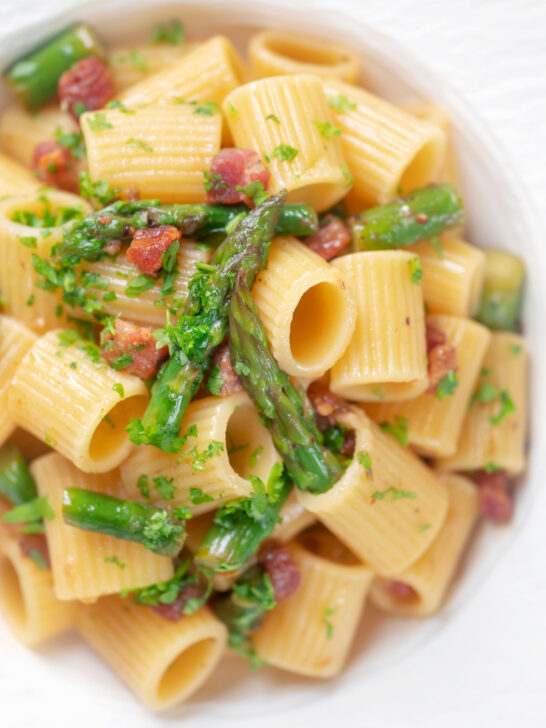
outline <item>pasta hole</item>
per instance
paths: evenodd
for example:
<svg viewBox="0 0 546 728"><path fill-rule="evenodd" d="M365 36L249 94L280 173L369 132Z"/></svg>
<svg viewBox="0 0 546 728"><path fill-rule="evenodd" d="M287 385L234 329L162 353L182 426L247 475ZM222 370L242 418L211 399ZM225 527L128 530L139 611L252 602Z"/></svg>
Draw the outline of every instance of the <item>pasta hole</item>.
<svg viewBox="0 0 546 728"><path fill-rule="evenodd" d="M273 465L277 459L268 431L260 422L256 409L250 404L243 404L235 409L229 419L226 434L227 452L231 468L241 477L247 480L249 475L255 475L266 481Z"/></svg>
<svg viewBox="0 0 546 728"><path fill-rule="evenodd" d="M338 332L342 325L341 316L345 315L346 309L343 291L337 284L329 282L322 282L310 288L303 294L294 311L290 331L290 346L292 355L297 364L304 368L314 368L318 363L328 359L333 341L337 340Z"/></svg>
<svg viewBox="0 0 546 728"><path fill-rule="evenodd" d="M348 566L353 566L361 564L360 560L333 534L322 525L318 524L312 526L304 531L298 538L301 545L314 555L322 559Z"/></svg>
<svg viewBox="0 0 546 728"><path fill-rule="evenodd" d="M116 452L127 440L128 435L125 430L131 419L140 417L146 406L148 400L147 396L134 396L120 402L111 409L96 429L89 446L89 455L92 461L106 460Z"/></svg>
<svg viewBox="0 0 546 728"><path fill-rule="evenodd" d="M26 627L27 619L27 611L19 576L10 558L6 557L0 559L0 603L7 620L21 630Z"/></svg>
<svg viewBox="0 0 546 728"><path fill-rule="evenodd" d="M404 194L430 183L433 174L436 168L438 160L438 142L432 139L419 150L404 170L399 183Z"/></svg>
<svg viewBox="0 0 546 728"><path fill-rule="evenodd" d="M168 704L187 691L191 690L193 684L204 670L216 652L216 639L208 638L195 643L179 654L163 673L157 688L157 698L160 703Z"/></svg>

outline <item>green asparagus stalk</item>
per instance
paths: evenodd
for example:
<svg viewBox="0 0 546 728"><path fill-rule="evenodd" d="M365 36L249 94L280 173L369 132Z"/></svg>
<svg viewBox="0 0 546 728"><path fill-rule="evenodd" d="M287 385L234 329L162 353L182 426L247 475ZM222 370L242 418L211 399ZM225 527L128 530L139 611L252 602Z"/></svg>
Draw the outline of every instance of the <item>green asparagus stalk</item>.
<svg viewBox="0 0 546 728"><path fill-rule="evenodd" d="M17 98L30 110L35 110L44 104L56 95L58 82L61 75L78 61L85 57L92 55L103 57L105 53L100 42L91 29L85 25L79 25L66 31L38 50L13 65L6 74L6 79Z"/></svg>
<svg viewBox="0 0 546 728"><path fill-rule="evenodd" d="M27 464L21 453L14 445L7 443L0 448L0 496L4 498L15 507L32 500L37 497L37 491L35 482L30 472Z"/></svg>
<svg viewBox="0 0 546 728"><path fill-rule="evenodd" d="M79 488L66 488L63 493L63 518L66 523L77 528L98 532L122 539L141 543L146 548L156 553L174 558L181 552L186 533L184 521L177 517L176 508L171 511L134 501L125 500L115 497Z"/></svg>
<svg viewBox="0 0 546 728"><path fill-rule="evenodd" d="M265 423L270 429L275 446L282 457L289 476L299 489L319 493L329 490L344 470L335 455L322 446L320 434L315 424L312 407L303 389L291 383L288 377L280 368L270 352L266 335L251 295L249 282L245 270L240 270L237 275L231 299L229 323L230 327L230 351L232 363L248 393Z"/></svg>
<svg viewBox="0 0 546 728"><path fill-rule="evenodd" d="M175 226L181 230L183 236L191 235L200 239L220 233L225 233L226 226L242 212L248 212L248 208L243 206L226 206L198 204L184 204L163 205L157 200L142 200L134 202L119 201L91 214L68 230L62 242L53 249L54 260L65 266L77 265L83 260L94 261L100 257L107 242L114 239L129 243L136 229L167 224ZM315 233L318 226L316 213L311 205L304 203L285 205L281 211L276 225L275 234L304 236Z"/></svg>
<svg viewBox="0 0 546 728"><path fill-rule="evenodd" d="M357 215L350 221L353 234L353 246L355 250L385 250L408 246L420 239L433 237L462 223L463 217L463 207L459 193L453 185L443 184L421 188L392 203L371 208Z"/></svg>
<svg viewBox="0 0 546 728"><path fill-rule="evenodd" d="M170 357L161 370L152 390L152 396L142 420L133 420L128 427L130 439L137 444L150 444L167 452L179 452L183 444L179 436L181 420L190 401L197 391L209 364L210 355L226 336L228 328L229 303L234 277L238 269L245 271L251 283L266 264L270 245L286 194L282 192L250 211L216 251L208 270L192 278L182 314L176 326L169 324L156 335L159 344L169 344Z"/></svg>
<svg viewBox="0 0 546 728"><path fill-rule="evenodd" d="M493 330L516 331L521 309L522 295L525 273L525 265L521 259L504 251L492 250L485 250L486 259L485 272L480 304L477 320Z"/></svg>
<svg viewBox="0 0 546 728"><path fill-rule="evenodd" d="M229 572L241 569L258 550L262 542L272 534L276 524L280 521L279 512L291 489L291 484L283 474L284 468L279 464L273 468L266 487L259 478L251 477L254 487L254 495L233 501L218 510L212 525L205 535L194 556L195 564L210 569L214 572Z"/></svg>

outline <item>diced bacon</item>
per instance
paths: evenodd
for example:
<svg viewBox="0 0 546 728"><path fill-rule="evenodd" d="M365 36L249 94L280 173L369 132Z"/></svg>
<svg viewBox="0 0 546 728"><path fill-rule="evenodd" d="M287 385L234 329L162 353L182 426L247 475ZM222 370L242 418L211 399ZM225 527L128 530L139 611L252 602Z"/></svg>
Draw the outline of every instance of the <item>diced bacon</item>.
<svg viewBox="0 0 546 728"><path fill-rule="evenodd" d="M426 326L426 339L427 353L437 346L444 345L446 342L446 337L445 333L434 327L427 321Z"/></svg>
<svg viewBox="0 0 546 728"><path fill-rule="evenodd" d="M383 588L392 596L398 599L407 600L415 596L416 594L413 588L407 583L392 579L394 580L387 580L383 582Z"/></svg>
<svg viewBox="0 0 546 728"><path fill-rule="evenodd" d="M44 534L21 534L19 538L19 546L24 556L30 556L33 551L39 552L47 565L50 569L50 560L48 546L46 538Z"/></svg>
<svg viewBox="0 0 546 728"><path fill-rule="evenodd" d="M244 189L251 183L257 181L261 182L265 191L268 187L270 178L270 171L262 165L259 155L253 150L248 149L224 148L213 158L205 186L207 192L206 201L210 204L234 204L243 202L249 206L253 206L252 201L241 191L237 187Z"/></svg>
<svg viewBox="0 0 546 728"><path fill-rule="evenodd" d="M126 257L129 262L135 265L143 272L149 274L155 274L162 266L162 257L164 252L169 248L172 243L181 238L181 232L175 227L171 225L162 225L157 227L141 229L135 231L132 241L126 253Z"/></svg>
<svg viewBox="0 0 546 728"><path fill-rule="evenodd" d="M80 60L71 68L63 73L59 79L57 89L62 108L71 112L74 117L78 118L78 106L82 105L86 110L94 110L102 108L114 95L114 88L109 69L101 60L94 56L90 56Z"/></svg>
<svg viewBox="0 0 546 728"><path fill-rule="evenodd" d="M474 478L478 486L480 510L485 517L496 522L506 522L511 518L513 510L513 496L512 487L508 475L505 471L496 471L491 473L481 470L474 473Z"/></svg>
<svg viewBox="0 0 546 728"><path fill-rule="evenodd" d="M168 604L161 604L151 607L158 614L168 620L175 622L181 619L184 615L183 611L186 604L190 599L199 599L203 597L205 593L205 588L201 583L195 582L186 585L182 587L174 601Z"/></svg>
<svg viewBox="0 0 546 728"><path fill-rule="evenodd" d="M307 395L318 414L325 417L330 417L347 411L347 405L345 401L330 390L318 380L312 382L307 389Z"/></svg>
<svg viewBox="0 0 546 728"><path fill-rule="evenodd" d="M156 340L152 337L153 329L148 327L144 327L128 321L118 318L114 325L115 334L105 333L101 334L101 352L104 359L109 363L126 353L134 359L127 367L123 368L123 372L137 376L144 380L152 378L156 373L160 363L168 356L168 347L156 348Z"/></svg>
<svg viewBox="0 0 546 728"><path fill-rule="evenodd" d="M225 397L237 392L243 390L243 386L237 374L233 369L228 345L227 343L216 349L212 358L212 366L219 366L219 376L223 381L222 387L219 394L220 397Z"/></svg>
<svg viewBox="0 0 546 728"><path fill-rule="evenodd" d="M327 215L323 220L327 223L322 225L314 235L304 238L303 242L311 249L327 261L334 257L350 243L351 239L351 232L341 219L333 215Z"/></svg>
<svg viewBox="0 0 546 728"><path fill-rule="evenodd" d="M37 144L33 152L32 169L36 171L37 177L46 184L71 192L77 192L79 189L78 178L78 172L75 160L70 150L54 141L50 140Z"/></svg>
<svg viewBox="0 0 546 728"><path fill-rule="evenodd" d="M457 359L455 346L447 345L437 345L428 352L428 368L429 386L427 390L428 394L434 394L441 380L451 371L455 371L457 367Z"/></svg>
<svg viewBox="0 0 546 728"><path fill-rule="evenodd" d="M274 597L276 602L280 602L287 598L298 588L300 581L300 574L297 566L294 562L289 551L284 546L273 541L271 541L262 547L260 552L259 559L270 578L274 591Z"/></svg>
<svg viewBox="0 0 546 728"><path fill-rule="evenodd" d="M341 454L351 458L354 454L355 446L356 442L356 438L354 430L348 430L345 434L345 439L342 447L341 448Z"/></svg>

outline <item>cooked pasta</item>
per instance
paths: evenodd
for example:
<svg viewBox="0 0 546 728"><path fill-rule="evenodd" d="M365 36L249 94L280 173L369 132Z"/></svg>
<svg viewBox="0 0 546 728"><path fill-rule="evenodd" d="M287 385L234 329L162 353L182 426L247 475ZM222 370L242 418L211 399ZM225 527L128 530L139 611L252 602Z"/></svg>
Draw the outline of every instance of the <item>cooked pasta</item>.
<svg viewBox="0 0 546 728"><path fill-rule="evenodd" d="M293 238L276 238L271 247L267 269L259 274L253 289L253 295L275 357L283 369L290 375L311 378L320 377L340 358L351 340L355 324L355 309L351 292L345 285L343 275L306 246Z"/></svg>
<svg viewBox="0 0 546 728"><path fill-rule="evenodd" d="M46 496L55 514L53 518L45 522L55 592L58 599L93 602L103 595L116 594L127 589L133 589L168 580L173 574L172 562L168 558L151 553L142 546L107 535L80 530L64 523L62 516L63 489L67 487L79 487L116 496L122 491L118 470L99 476L84 473L56 452L36 459L31 466L40 495Z"/></svg>
<svg viewBox="0 0 546 728"><path fill-rule="evenodd" d="M333 678L345 667L368 597L385 615L427 617L442 609L479 515L499 524L509 520L515 505L515 482L526 468L528 353L520 328L525 276L524 261L506 250L480 249L469 231L486 230L459 188L456 156L447 111L426 100L395 106L375 83L374 94L362 87L360 55L341 40L240 26L232 36L188 38L179 19L161 22L145 40L115 36L113 47L103 45L95 30L78 22L7 68L4 81L15 99L0 114L0 608L15 635L31 647L73 626L148 708L161 711L187 700L209 677L224 654L310 678Z"/></svg>
<svg viewBox="0 0 546 728"><path fill-rule="evenodd" d="M443 479L449 491L449 506L447 515L441 530L427 551L415 563L391 580L378 578L373 582L370 597L373 604L384 611L398 615L419 617L431 615L440 608L476 521L478 513L478 496L476 486L465 478L455 475L446 475Z"/></svg>
<svg viewBox="0 0 546 728"><path fill-rule="evenodd" d="M51 446L85 472L106 472L118 466L129 454L131 447L125 428L132 417L141 415L148 399L146 387L139 379L108 367L97 358L96 348L75 336L67 336L63 330L54 330L38 339L19 364L12 379L8 397L8 412L14 422Z"/></svg>
<svg viewBox="0 0 546 728"><path fill-rule="evenodd" d="M422 287L414 276L416 256L404 251L351 253L336 260L334 264L356 302L356 327L350 343L345 352L334 365L331 372L331 390L340 395L357 401L402 400L415 398L427 388L427 382L423 298Z"/></svg>
<svg viewBox="0 0 546 728"><path fill-rule="evenodd" d="M355 82L359 71L359 61L357 56L346 48L323 40L315 41L305 36L283 32L263 31L252 35L248 49L251 72L254 78L261 78L286 74L310 73L318 76L333 77L349 82Z"/></svg>
<svg viewBox="0 0 546 728"><path fill-rule="evenodd" d="M468 410L468 403L478 378L482 362L491 338L489 331L483 326L473 321L447 316L438 315L427 317L427 327L439 332L445 337L445 346L453 348L455 354L454 365L436 385L434 391L429 391L414 399L403 402L379 403L366 404L366 412L378 423L386 422L395 423L397 418L404 418L408 424L407 434L409 443L420 453L427 456L445 457L455 453L464 418Z"/></svg>
<svg viewBox="0 0 546 728"><path fill-rule="evenodd" d="M308 201L319 211L326 210L340 200L351 186L351 177L344 158L339 138L332 130L333 117L325 99L320 79L314 75L298 74L272 77L252 82L235 89L225 99L222 106L236 146L259 150L271 173L270 188L273 193L286 188L289 202Z"/></svg>

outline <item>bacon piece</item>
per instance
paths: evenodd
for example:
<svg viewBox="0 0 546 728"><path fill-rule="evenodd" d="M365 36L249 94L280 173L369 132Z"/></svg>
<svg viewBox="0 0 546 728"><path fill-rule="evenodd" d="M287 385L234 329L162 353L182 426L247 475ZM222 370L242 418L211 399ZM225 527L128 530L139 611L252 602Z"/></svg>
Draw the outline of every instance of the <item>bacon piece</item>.
<svg viewBox="0 0 546 728"><path fill-rule="evenodd" d="M229 349L229 345L226 343L215 350L212 359L212 366L219 366L219 376L223 381L222 387L219 394L220 397L225 397L237 392L243 390L243 386L237 374L233 369Z"/></svg>
<svg viewBox="0 0 546 728"><path fill-rule="evenodd" d="M132 356L133 360L127 367L123 368L123 372L137 376L144 380L149 379L155 375L159 366L168 354L168 347L156 348L156 340L152 337L153 329L149 327L144 327L117 317L114 326L114 335L108 332L101 333L101 352L104 359L110 363L124 354Z"/></svg>
<svg viewBox="0 0 546 728"><path fill-rule="evenodd" d="M496 522L506 522L511 518L513 510L513 496L512 487L508 475L505 471L496 471L491 473L481 470L475 472L474 477L479 489L479 504L480 510L485 517Z"/></svg>
<svg viewBox="0 0 546 728"><path fill-rule="evenodd" d="M49 569L51 567L47 541L44 534L21 534L19 540L19 546L23 555L29 557L32 551L36 551L40 553Z"/></svg>
<svg viewBox="0 0 546 728"><path fill-rule="evenodd" d="M434 327L427 321L426 326L426 339L427 353L437 346L444 345L446 342L446 337L445 333Z"/></svg>
<svg viewBox="0 0 546 728"><path fill-rule="evenodd" d="M205 588L201 583L195 582L186 585L182 587L174 601L168 604L160 604L150 607L158 614L168 620L175 622L179 620L184 616L183 611L185 606L190 599L198 598L199 599L203 597L205 593Z"/></svg>
<svg viewBox="0 0 546 728"><path fill-rule="evenodd" d="M37 177L46 184L71 192L76 192L79 190L78 173L75 160L69 149L52 140L48 140L37 144L33 152L32 169L36 171Z"/></svg>
<svg viewBox="0 0 546 728"><path fill-rule="evenodd" d="M80 60L71 68L63 73L59 79L57 89L62 108L71 112L76 119L79 117L77 105L82 105L87 110L101 109L114 95L115 91L109 69L101 60L94 56L90 56Z"/></svg>
<svg viewBox="0 0 546 728"><path fill-rule="evenodd" d="M312 382L307 389L307 395L313 406L319 415L329 418L333 416L347 411L347 405L345 401L330 390L318 380Z"/></svg>
<svg viewBox="0 0 546 728"><path fill-rule="evenodd" d="M260 181L265 189L269 187L270 173L268 169L264 167L258 154L253 150L248 149L224 148L213 158L210 171L205 185L207 193L206 202L210 204L234 204L242 202L253 208L253 202L241 191L237 190L237 187L246 188L251 182Z"/></svg>
<svg viewBox="0 0 546 728"><path fill-rule="evenodd" d="M390 595L398 599L407 600L417 595L416 594L415 590L408 584L404 582L392 579L393 580L387 580L383 582L383 588L390 593Z"/></svg>
<svg viewBox="0 0 546 728"><path fill-rule="evenodd" d="M441 380L445 376L452 370L456 370L457 366L457 359L455 347L446 344L446 334L432 326L427 321L426 330L426 337L428 364L429 387L426 391L430 394L434 394Z"/></svg>
<svg viewBox="0 0 546 728"><path fill-rule="evenodd" d="M351 232L341 219L333 215L327 215L324 219L327 223L321 226L315 234L304 238L303 242L311 249L327 261L334 257L350 243L351 239Z"/></svg>
<svg viewBox="0 0 546 728"><path fill-rule="evenodd" d="M157 227L141 229L135 231L132 241L126 253L126 257L129 262L135 265L143 272L149 274L154 274L162 267L162 255L169 248L172 243L181 238L181 233L177 228L171 225L162 225Z"/></svg>
<svg viewBox="0 0 546 728"><path fill-rule="evenodd" d="M262 547L260 551L259 560L268 574L274 589L274 597L276 602L280 602L287 598L298 588L300 581L300 574L297 566L292 559L290 552L284 546L273 541L270 541Z"/></svg>

